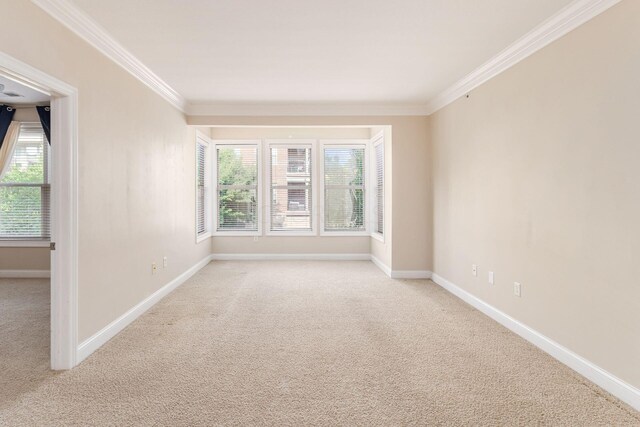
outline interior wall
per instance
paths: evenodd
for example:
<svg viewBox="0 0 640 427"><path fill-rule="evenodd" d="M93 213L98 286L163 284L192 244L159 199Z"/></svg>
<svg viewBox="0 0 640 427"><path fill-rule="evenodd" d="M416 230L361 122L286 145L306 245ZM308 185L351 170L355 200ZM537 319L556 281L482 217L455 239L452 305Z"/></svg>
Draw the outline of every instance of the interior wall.
<svg viewBox="0 0 640 427"><path fill-rule="evenodd" d="M0 26L0 50L77 88L79 97L78 149L79 163L79 201L78 212L79 242L78 313L80 342L88 338L211 253L209 242L195 244L195 131L187 127L185 116L140 82L72 33L31 2L0 0L1 10L11 10L11 17ZM160 269L152 276L151 262L156 262ZM168 268L162 268L162 256L168 256Z"/></svg>
<svg viewBox="0 0 640 427"><path fill-rule="evenodd" d="M41 248L39 247L0 247L0 271L5 270L42 270L46 271L50 270L50 251L48 247Z"/></svg>
<svg viewBox="0 0 640 427"><path fill-rule="evenodd" d="M382 262L394 270L431 270L431 202L429 186L430 173L429 168L429 143L428 118L420 116L342 116L338 117L322 116L262 116L258 117L240 116L188 116L189 125L200 126L357 126L373 127L378 126L391 126L391 144L386 154L391 162L391 166L387 171L388 187L393 196L388 199L393 212L388 217L391 229L381 247L375 246ZM370 239L365 245L371 245Z"/></svg>
<svg viewBox="0 0 640 427"><path fill-rule="evenodd" d="M639 121L640 95L640 1L624 1L473 91L472 93L431 116L433 152L434 212L434 272L632 385L640 388L640 287L637 280L640 275L640 167ZM513 282L522 283L522 297L514 297ZM495 286L488 285L487 271L495 271ZM478 278L471 275L471 264L479 265Z"/></svg>

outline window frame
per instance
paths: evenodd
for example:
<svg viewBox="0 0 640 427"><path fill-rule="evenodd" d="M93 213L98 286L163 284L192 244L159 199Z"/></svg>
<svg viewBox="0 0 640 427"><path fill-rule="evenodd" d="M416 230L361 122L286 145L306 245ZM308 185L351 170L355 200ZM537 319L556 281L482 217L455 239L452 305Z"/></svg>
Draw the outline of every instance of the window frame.
<svg viewBox="0 0 640 427"><path fill-rule="evenodd" d="M220 237L225 236L233 237L246 236L263 236L263 191L262 187L263 177L263 152L263 147L262 140L256 139L254 140L249 139L245 140L212 140L211 160L212 172L211 170L213 195L212 200L212 219L213 223L211 235ZM256 180L257 230L250 230L246 231L238 230L218 230L218 225L219 221L218 214L218 200L219 196L218 183L217 156L218 148L223 147L232 147L234 146L256 146L256 151L257 173Z"/></svg>
<svg viewBox="0 0 640 427"><path fill-rule="evenodd" d="M209 137L200 131L196 131L195 159L196 165L195 170L196 174L195 197L195 227L196 243L199 243L211 237L212 235L213 218L211 206L212 196L212 143ZM205 192L203 204L204 204L205 232L198 234L198 181L198 146L201 145L205 147Z"/></svg>
<svg viewBox="0 0 640 427"><path fill-rule="evenodd" d="M39 184L33 183L5 183L5 185L0 184L0 186L6 187L10 187L16 184L26 187L41 187L41 193L43 189L47 189L49 193L49 216L48 221L41 220L43 227L46 222L49 228L49 237L23 236L0 236L0 247L49 247L52 239L53 232L51 219L53 208L52 204L51 173L51 169L52 147L47 139L41 124L39 121L25 121L20 123L20 133L23 126L30 126L39 127L42 133L43 139L43 183Z"/></svg>
<svg viewBox="0 0 640 427"><path fill-rule="evenodd" d="M265 213L265 235L270 236L318 236L318 198L317 183L319 175L318 173L316 149L317 139L289 139L285 140L277 139L264 139L264 157L268 162L265 166L265 200L268 202L264 204ZM272 203L273 203L271 191L272 190L271 161L272 161L271 152L272 147L288 149L310 149L311 173L311 230L298 231L294 230L271 230Z"/></svg>
<svg viewBox="0 0 640 427"><path fill-rule="evenodd" d="M370 228L370 222L368 218L370 202L369 200L370 174L368 170L370 162L371 139L319 139L318 144L319 149L317 157L319 159L317 168L319 177L318 188L319 210L318 208L319 222L319 235L323 237L366 237L371 235ZM325 151L325 147L335 148L356 149L364 149L364 155L363 166L365 170L363 175L364 181L363 189L364 193L364 199L363 214L365 215L364 222L364 229L359 231L334 231L325 229L325 175L324 171Z"/></svg>
<svg viewBox="0 0 640 427"><path fill-rule="evenodd" d="M372 137L370 145L371 159L370 174L371 190L370 213L371 237L383 243L385 242L386 216L386 149L385 145L384 130ZM382 203L383 219L383 231L379 232L377 229L378 198L377 200L377 163L376 148L382 146L382 184L383 199Z"/></svg>

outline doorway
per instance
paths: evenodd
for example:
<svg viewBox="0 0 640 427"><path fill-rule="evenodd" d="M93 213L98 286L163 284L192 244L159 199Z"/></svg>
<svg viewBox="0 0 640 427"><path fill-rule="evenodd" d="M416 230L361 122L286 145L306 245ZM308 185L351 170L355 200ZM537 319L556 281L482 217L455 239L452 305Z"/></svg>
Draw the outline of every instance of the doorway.
<svg viewBox="0 0 640 427"><path fill-rule="evenodd" d="M50 117L48 142L52 148L42 147L42 156L47 155L46 181L40 189L40 213L48 211L49 221L40 221L40 241L45 243L45 250L50 243L50 285L49 289L50 311L50 367L55 370L69 369L76 365L77 341L77 271L78 267L77 238L77 218L78 200L77 177L77 91L74 87L4 53L0 52L0 76L6 84L13 84L49 98ZM34 143L27 149L26 145L24 152L36 153L38 145ZM2 98L0 103L15 104L16 100L7 100ZM35 229L37 220L33 219L31 226ZM28 163L24 168L28 170Z"/></svg>

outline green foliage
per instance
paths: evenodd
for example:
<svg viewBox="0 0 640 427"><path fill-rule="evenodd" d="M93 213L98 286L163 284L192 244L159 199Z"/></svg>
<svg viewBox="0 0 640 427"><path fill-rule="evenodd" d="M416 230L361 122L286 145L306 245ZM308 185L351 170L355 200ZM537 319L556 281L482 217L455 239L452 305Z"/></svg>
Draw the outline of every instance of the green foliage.
<svg viewBox="0 0 640 427"><path fill-rule="evenodd" d="M256 221L256 190L244 189L222 189L219 193L219 225L222 227L247 228L251 228L255 227ZM241 156L233 148L222 148L218 150L218 184L223 185L255 185L257 174L257 168L253 165L243 165Z"/></svg>
<svg viewBox="0 0 640 427"><path fill-rule="evenodd" d="M42 217L42 199L44 190L40 186L28 187L6 187L0 185L0 236L38 237L42 235L41 223ZM2 183L31 183L36 184L43 183L43 162L29 164L26 168L13 168L8 171L3 178Z"/></svg>

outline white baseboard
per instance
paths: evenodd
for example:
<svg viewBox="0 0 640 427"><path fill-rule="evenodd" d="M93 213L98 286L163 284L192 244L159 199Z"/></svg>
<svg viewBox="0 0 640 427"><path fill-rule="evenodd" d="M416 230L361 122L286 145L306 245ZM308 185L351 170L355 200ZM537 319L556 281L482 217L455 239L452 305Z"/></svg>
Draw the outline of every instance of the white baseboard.
<svg viewBox="0 0 640 427"><path fill-rule="evenodd" d="M431 278L436 283L448 291L536 346L591 381L636 409L640 411L640 390L618 378L568 349L478 298L440 276L434 273Z"/></svg>
<svg viewBox="0 0 640 427"><path fill-rule="evenodd" d="M50 270L0 270L0 278L50 278Z"/></svg>
<svg viewBox="0 0 640 427"><path fill-rule="evenodd" d="M432 274L431 271L425 270L393 270L379 259L373 255L371 255L370 258L373 263L379 268L388 276L393 279L430 279Z"/></svg>
<svg viewBox="0 0 640 427"><path fill-rule="evenodd" d="M353 261L370 260L370 254L366 253L358 254L334 254L320 253L316 254L308 253L284 254L270 254L266 253L250 254L221 254L220 253L211 255L211 260L325 260L348 261Z"/></svg>
<svg viewBox="0 0 640 427"><path fill-rule="evenodd" d="M392 271L390 267L385 264L379 259L373 255L370 255L370 260L381 270L388 276L391 277Z"/></svg>
<svg viewBox="0 0 640 427"><path fill-rule="evenodd" d="M139 303L117 319L83 342L78 346L76 359L78 364L120 332L141 315L205 266L211 261L211 256L209 255L151 295Z"/></svg>
<svg viewBox="0 0 640 427"><path fill-rule="evenodd" d="M430 279L432 275L431 271L425 270L392 270L390 276L393 279Z"/></svg>

